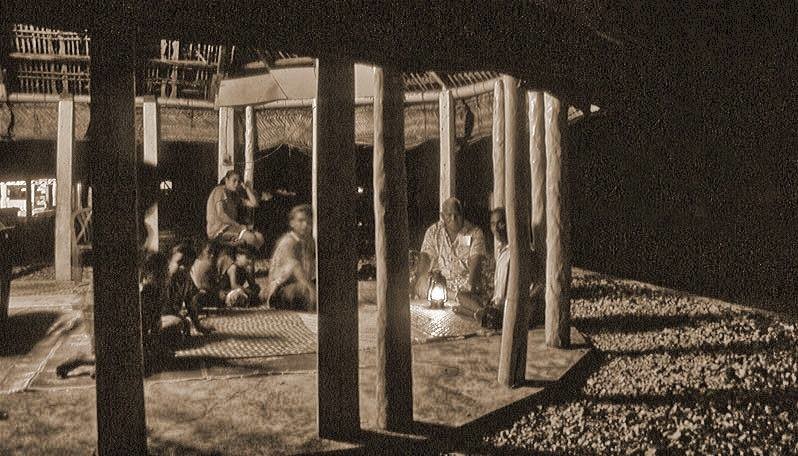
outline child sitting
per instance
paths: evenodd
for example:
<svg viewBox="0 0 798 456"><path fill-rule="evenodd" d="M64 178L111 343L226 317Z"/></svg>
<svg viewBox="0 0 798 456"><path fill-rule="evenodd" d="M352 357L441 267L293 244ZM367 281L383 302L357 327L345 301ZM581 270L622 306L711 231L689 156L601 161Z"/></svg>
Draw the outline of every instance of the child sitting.
<svg viewBox="0 0 798 456"><path fill-rule="evenodd" d="M250 271L250 267L252 263L253 251L248 246L238 245L232 253L229 248L225 253L220 254L218 263L220 275L219 282L219 297L224 302L226 307L249 307L259 305L260 286L256 283Z"/></svg>
<svg viewBox="0 0 798 456"><path fill-rule="evenodd" d="M218 266L222 244L215 241L206 241L201 244L197 250L199 253L190 270L190 276L193 283L197 290L197 295L196 299L198 312L201 314L206 307L218 307L219 303L217 298L218 282L219 275Z"/></svg>

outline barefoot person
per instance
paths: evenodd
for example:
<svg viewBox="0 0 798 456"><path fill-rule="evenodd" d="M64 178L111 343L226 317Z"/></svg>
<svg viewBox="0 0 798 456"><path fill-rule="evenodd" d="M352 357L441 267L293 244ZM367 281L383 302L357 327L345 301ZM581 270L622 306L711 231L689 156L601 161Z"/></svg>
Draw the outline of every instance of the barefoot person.
<svg viewBox="0 0 798 456"><path fill-rule="evenodd" d="M272 255L268 286L264 288L265 299L271 307L301 310L314 310L316 301L315 272L315 244L312 234L312 209L310 205L305 204L294 207L289 214L290 231L284 234L279 240Z"/></svg>
<svg viewBox="0 0 798 456"><path fill-rule="evenodd" d="M258 199L249 184L242 185L239 173L234 170L229 170L225 176L221 185L216 186L210 193L206 206L206 231L209 239L217 239L224 243L249 245L256 249L260 249L264 242L263 235L240 223L240 211L242 207L254 208L258 206ZM242 197L241 191L242 187L246 197Z"/></svg>

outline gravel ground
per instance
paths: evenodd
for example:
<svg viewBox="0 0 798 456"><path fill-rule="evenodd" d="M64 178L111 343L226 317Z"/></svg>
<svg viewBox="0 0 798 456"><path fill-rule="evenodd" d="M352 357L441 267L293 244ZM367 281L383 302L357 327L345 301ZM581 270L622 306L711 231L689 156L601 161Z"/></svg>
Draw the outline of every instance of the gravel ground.
<svg viewBox="0 0 798 456"><path fill-rule="evenodd" d="M484 437L484 443L508 451L527 450L573 454L798 454L798 437L795 423L798 418L798 353L795 348L797 335L795 322L781 316L749 310L721 302L594 274L576 273L574 279L572 313L574 324L591 341L597 352L585 378L577 380L575 385L538 402L507 428Z"/></svg>

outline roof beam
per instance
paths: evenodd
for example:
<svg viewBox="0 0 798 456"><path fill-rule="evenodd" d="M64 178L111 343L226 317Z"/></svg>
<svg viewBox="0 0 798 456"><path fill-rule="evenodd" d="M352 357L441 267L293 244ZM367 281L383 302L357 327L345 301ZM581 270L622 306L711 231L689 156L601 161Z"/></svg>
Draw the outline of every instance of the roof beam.
<svg viewBox="0 0 798 456"><path fill-rule="evenodd" d="M445 90L449 88L447 86L441 77L434 71L430 71L428 72L437 83L441 86L441 90Z"/></svg>

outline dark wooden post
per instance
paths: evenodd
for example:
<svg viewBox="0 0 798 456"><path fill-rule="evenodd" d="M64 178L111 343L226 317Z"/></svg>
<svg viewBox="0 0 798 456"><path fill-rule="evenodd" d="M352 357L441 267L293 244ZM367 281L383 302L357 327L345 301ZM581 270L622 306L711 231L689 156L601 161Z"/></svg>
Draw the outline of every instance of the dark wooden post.
<svg viewBox="0 0 798 456"><path fill-rule="evenodd" d="M313 193L317 239L318 341L317 354L318 382L318 429L320 437L350 436L360 430L358 384L358 313L357 280L357 248L353 231L356 225L355 212L354 72L354 63L349 59L320 58L318 62L316 107L314 111Z"/></svg>
<svg viewBox="0 0 798 456"><path fill-rule="evenodd" d="M546 239L546 157L544 110L544 99L543 92L537 91L529 91L528 97L531 182L531 216L532 246L536 261L533 265L533 279L536 283L545 281Z"/></svg>
<svg viewBox="0 0 798 456"><path fill-rule="evenodd" d="M412 365L409 299L409 281L407 193L404 141L404 91L401 71L376 67L374 71L374 148L373 165L375 232L375 248L377 267L377 378L376 384L377 425L381 428L393 431L409 432L413 422Z"/></svg>
<svg viewBox="0 0 798 456"><path fill-rule="evenodd" d="M124 0L115 4L113 8L99 7L94 10L96 27L92 29L91 116L94 123L91 136L91 184L94 188L93 215L94 294L95 310L97 433L99 455L146 454L147 449L142 367L141 314L139 302L137 261L138 229L137 217L138 209L134 112L135 49L136 34L134 1Z"/></svg>
<svg viewBox="0 0 798 456"><path fill-rule="evenodd" d="M26 220L29 222L33 215L34 196L34 189L32 184L32 180L30 178L26 178L25 184L26 186Z"/></svg>
<svg viewBox="0 0 798 456"><path fill-rule="evenodd" d="M560 100L546 93L545 98L546 150L547 158L546 173L547 235L545 339L547 346L558 348L567 348L570 344L570 299L569 295L571 278L570 251L570 225L567 178L568 162L567 150L561 139L561 135L567 124L567 106L563 106Z"/></svg>
<svg viewBox="0 0 798 456"><path fill-rule="evenodd" d="M517 78L504 76L505 106L505 176L506 188L505 193L506 213L510 262L507 292L507 300L504 314L498 379L501 384L509 387L518 385L525 380L525 375L528 328L530 311L529 300L529 288L531 281L531 270L529 236L529 207L530 195L529 160L527 156L521 123L523 116L521 92Z"/></svg>

